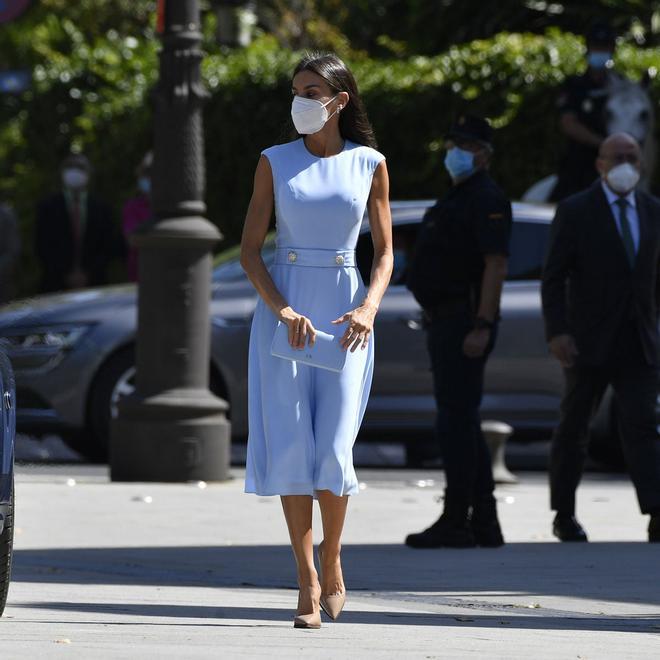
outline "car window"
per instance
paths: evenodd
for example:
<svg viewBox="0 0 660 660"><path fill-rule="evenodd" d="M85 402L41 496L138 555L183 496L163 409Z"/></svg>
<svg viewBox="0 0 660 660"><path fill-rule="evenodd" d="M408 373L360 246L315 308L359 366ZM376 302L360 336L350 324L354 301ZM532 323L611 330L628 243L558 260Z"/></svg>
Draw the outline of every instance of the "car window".
<svg viewBox="0 0 660 660"><path fill-rule="evenodd" d="M507 279L511 281L530 280L540 280L550 229L549 224L532 221L527 221L523 219L513 222L510 246L510 253Z"/></svg>
<svg viewBox="0 0 660 660"><path fill-rule="evenodd" d="M408 269L415 243L419 222L410 222L412 223L394 225L392 230L394 261L394 265L390 285L404 285ZM374 252L371 234L367 231L360 235L356 249L356 255L357 265L365 285L369 284Z"/></svg>
<svg viewBox="0 0 660 660"><path fill-rule="evenodd" d="M217 283L222 282L235 282L247 278L240 263L240 244L228 249L217 255L214 261L214 268L212 281ZM269 236L264 243L262 251L262 257L267 268L273 265L275 254L275 241L273 236Z"/></svg>

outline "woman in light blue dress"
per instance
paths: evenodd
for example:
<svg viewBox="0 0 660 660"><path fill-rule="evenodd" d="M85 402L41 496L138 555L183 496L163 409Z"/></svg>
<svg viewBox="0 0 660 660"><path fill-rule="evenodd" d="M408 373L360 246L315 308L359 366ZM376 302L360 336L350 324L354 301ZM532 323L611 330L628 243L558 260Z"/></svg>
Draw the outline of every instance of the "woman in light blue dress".
<svg viewBox="0 0 660 660"><path fill-rule="evenodd" d="M299 139L264 150L259 161L242 237L241 264L260 295L252 326L249 354L249 432L245 492L280 496L298 569L299 595L295 627L320 628L320 607L334 620L340 613L346 598L340 563L341 536L349 497L359 491L352 460L352 448L366 407L373 371L373 322L392 271L391 219L388 198L389 182L384 156L375 150L376 143L353 76L340 59L333 55L310 54L297 65L292 79L292 117ZM287 324L289 345L299 350L314 345L318 330L336 336L347 355L343 371L337 372L272 356L271 345L278 322ZM374 253L369 289L365 288L355 264L355 248L365 208L369 214ZM260 253L275 209L277 234L275 263L268 271ZM323 540L319 546L319 574L314 563L312 527L313 498L319 501L323 526Z"/></svg>

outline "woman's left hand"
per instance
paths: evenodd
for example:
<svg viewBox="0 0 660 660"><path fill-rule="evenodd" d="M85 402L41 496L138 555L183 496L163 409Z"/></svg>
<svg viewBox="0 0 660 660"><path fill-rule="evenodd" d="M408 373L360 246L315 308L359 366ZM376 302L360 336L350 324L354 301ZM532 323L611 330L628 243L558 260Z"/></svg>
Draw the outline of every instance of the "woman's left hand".
<svg viewBox="0 0 660 660"><path fill-rule="evenodd" d="M360 345L363 350L367 347L373 329L373 325L377 310L376 306L368 303L364 303L361 306L345 314L331 323L336 324L348 323L348 327L340 340L340 344L344 350L350 349L353 353Z"/></svg>

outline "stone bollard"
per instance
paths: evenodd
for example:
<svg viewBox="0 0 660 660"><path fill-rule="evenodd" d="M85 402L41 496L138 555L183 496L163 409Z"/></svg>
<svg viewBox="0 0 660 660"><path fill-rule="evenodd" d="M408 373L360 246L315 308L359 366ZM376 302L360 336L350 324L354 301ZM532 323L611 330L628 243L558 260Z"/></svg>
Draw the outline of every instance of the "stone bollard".
<svg viewBox="0 0 660 660"><path fill-rule="evenodd" d="M481 429L483 433L491 454L493 475L494 480L496 484L514 484L518 482L518 478L509 471L505 463L505 448L507 439L513 434L513 428L507 424L503 422L491 420L486 420L481 423Z"/></svg>

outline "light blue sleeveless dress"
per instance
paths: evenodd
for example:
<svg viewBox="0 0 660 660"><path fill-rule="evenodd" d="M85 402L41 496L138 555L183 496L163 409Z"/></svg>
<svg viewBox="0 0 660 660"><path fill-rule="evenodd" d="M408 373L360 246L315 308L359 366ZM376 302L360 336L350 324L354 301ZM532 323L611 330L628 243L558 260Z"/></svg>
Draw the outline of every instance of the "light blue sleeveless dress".
<svg viewBox="0 0 660 660"><path fill-rule="evenodd" d="M338 373L274 357L269 351L278 319L260 298L253 318L249 349L249 431L245 491L262 495L314 495L316 490L330 490L336 495L350 495L359 492L352 460L352 448L365 411L372 379L374 352L372 336L367 349L349 353L344 370ZM347 325L332 325L331 321L359 306L367 293L354 261L354 252L375 169L385 157L374 149L346 141L343 152L325 159L310 153L301 138L289 143L272 147L262 152L268 159L273 173L277 256L269 274L293 310L310 318L315 328L341 337Z"/></svg>

